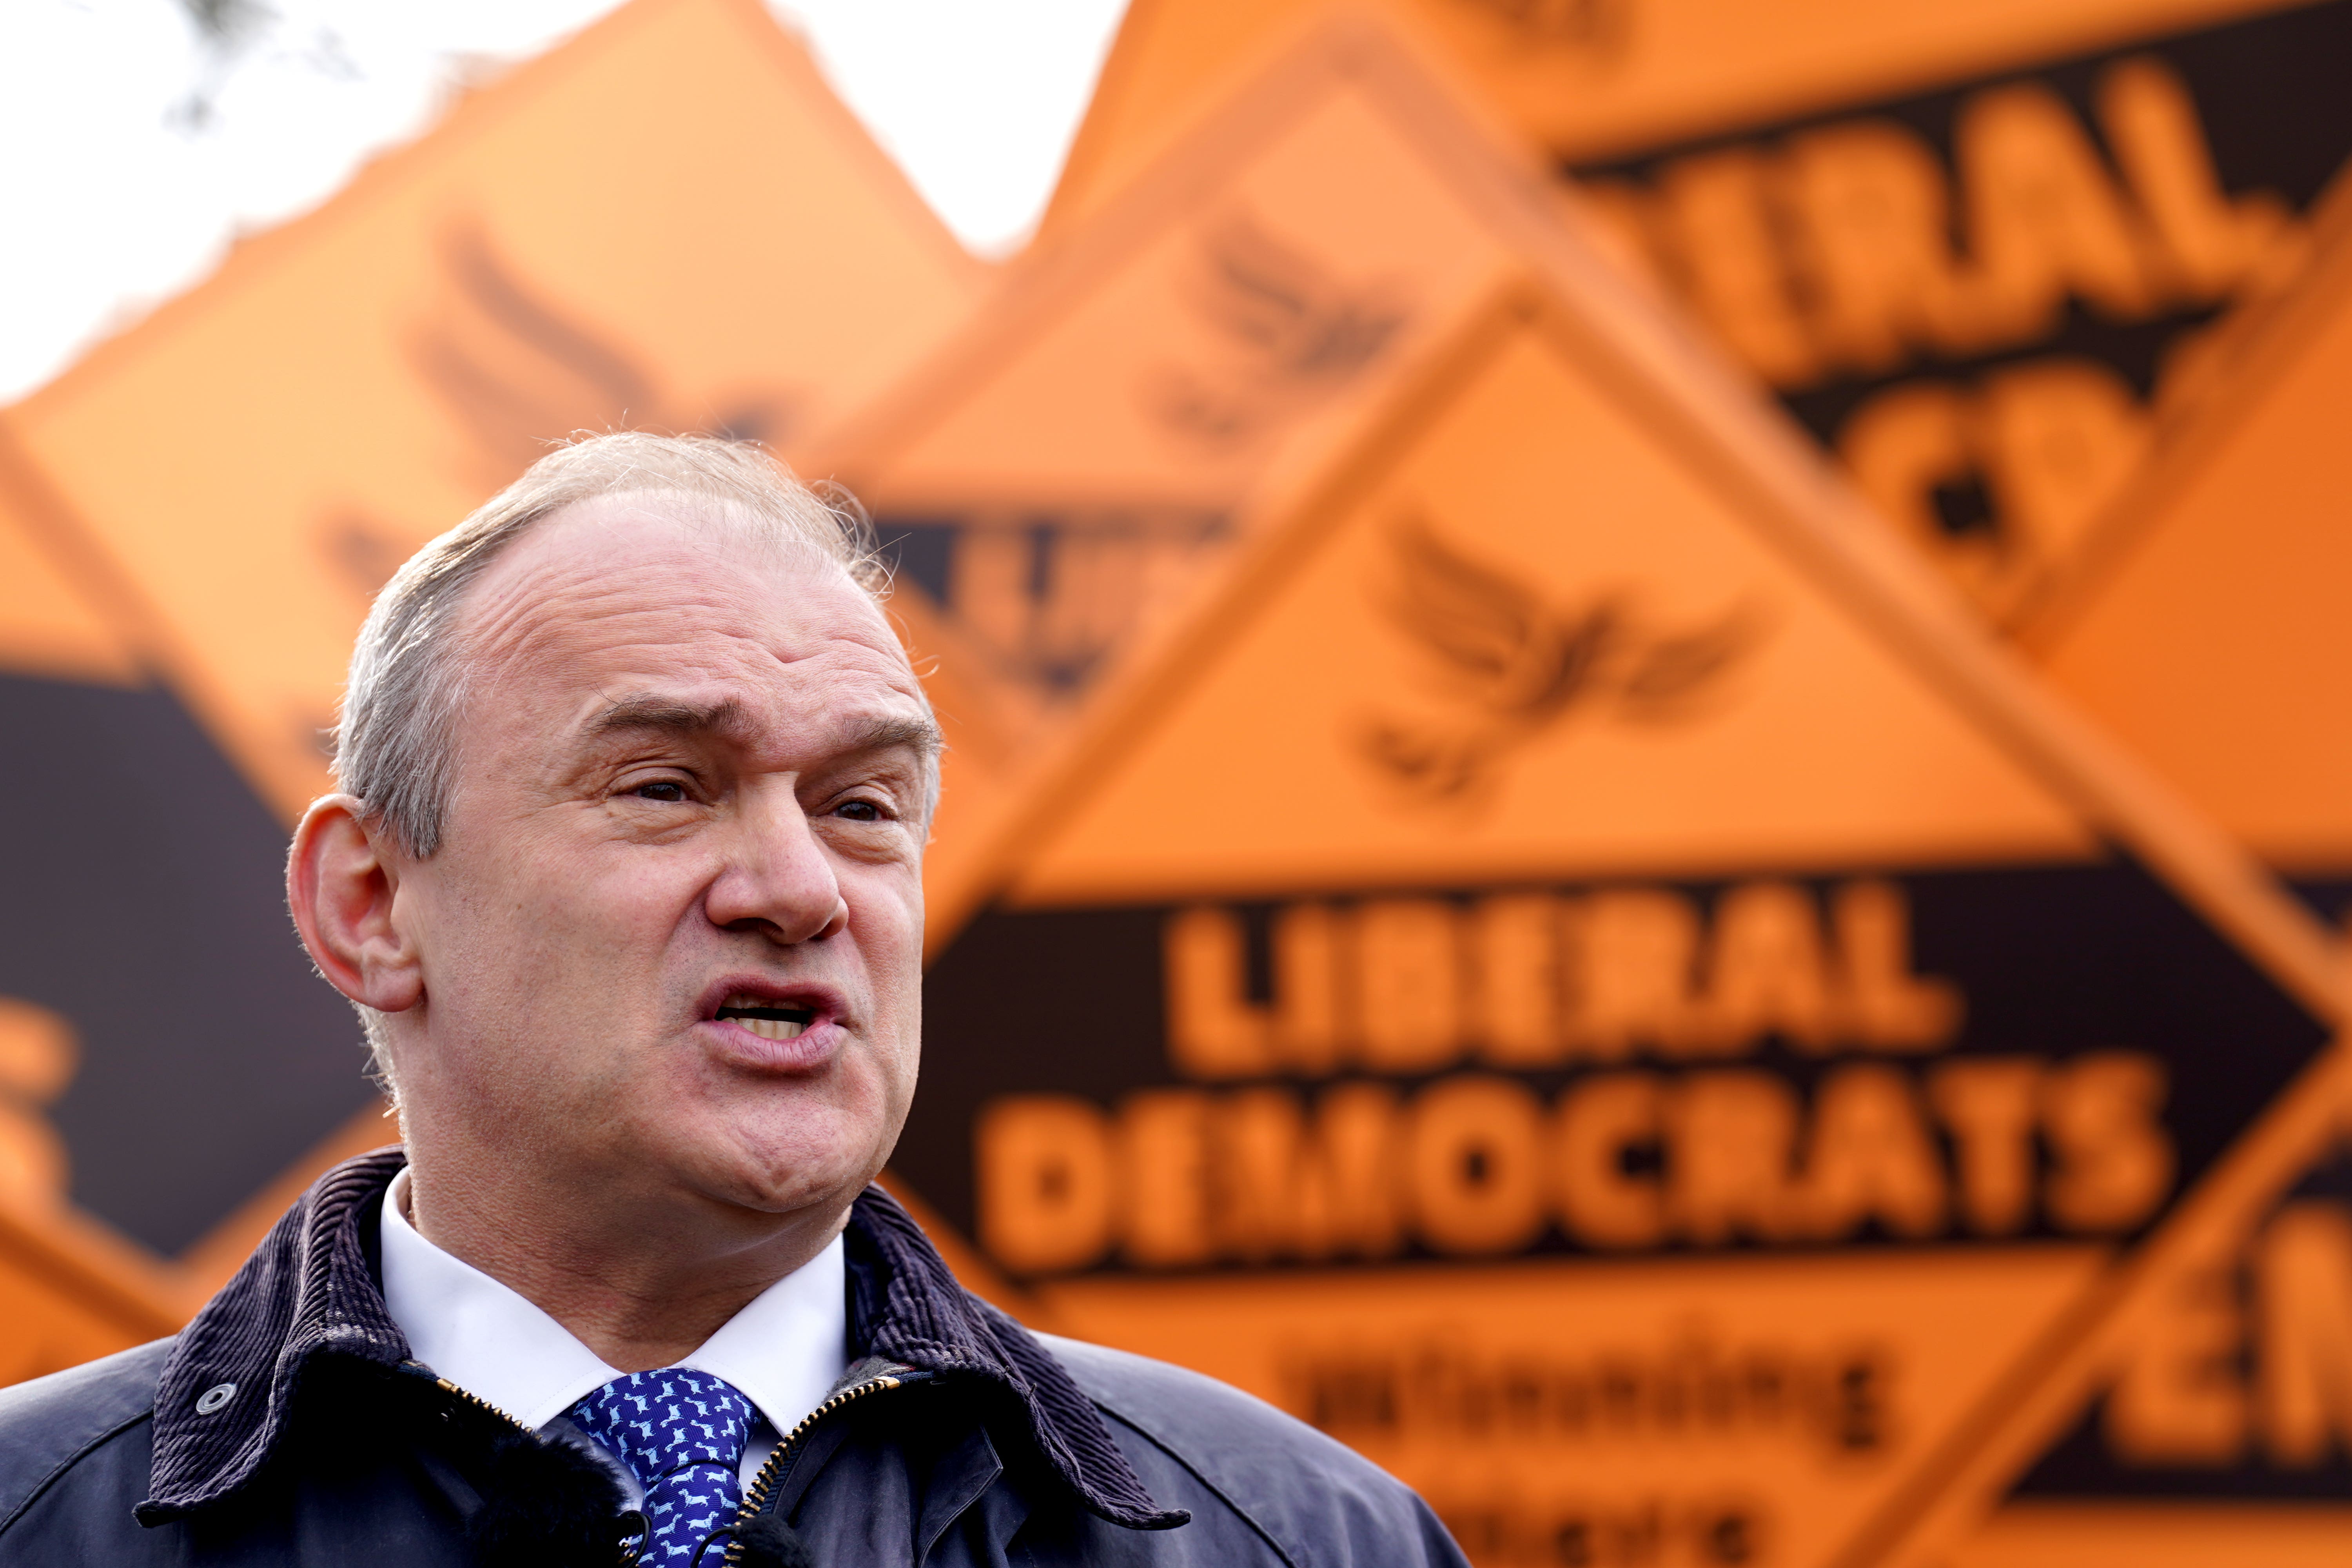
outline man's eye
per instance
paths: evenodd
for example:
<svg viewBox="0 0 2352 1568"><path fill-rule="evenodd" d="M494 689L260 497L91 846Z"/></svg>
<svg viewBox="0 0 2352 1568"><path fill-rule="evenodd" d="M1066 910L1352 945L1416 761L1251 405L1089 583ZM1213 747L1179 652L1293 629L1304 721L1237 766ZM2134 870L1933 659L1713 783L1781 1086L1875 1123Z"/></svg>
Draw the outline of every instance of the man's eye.
<svg viewBox="0 0 2352 1568"><path fill-rule="evenodd" d="M845 802L835 809L835 815L856 821L871 822L882 820L883 813L879 805L872 800L857 799Z"/></svg>
<svg viewBox="0 0 2352 1568"><path fill-rule="evenodd" d="M687 799L686 788L681 783L672 780L657 780L637 786L629 793L638 797L664 803L680 803Z"/></svg>

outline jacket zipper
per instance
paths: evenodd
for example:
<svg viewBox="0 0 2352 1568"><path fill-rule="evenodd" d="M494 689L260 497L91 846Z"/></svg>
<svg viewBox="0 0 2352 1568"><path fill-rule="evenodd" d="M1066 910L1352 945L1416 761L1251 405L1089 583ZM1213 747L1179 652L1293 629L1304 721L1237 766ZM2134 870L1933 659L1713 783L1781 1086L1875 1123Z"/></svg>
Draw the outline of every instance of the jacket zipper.
<svg viewBox="0 0 2352 1568"><path fill-rule="evenodd" d="M537 1434L510 1414L445 1378L433 1374L433 1380L439 1388L463 1404L479 1410L505 1423L520 1432L536 1437ZM640 1562L640 1553L625 1544L615 1549L617 1568L632 1568Z"/></svg>
<svg viewBox="0 0 2352 1568"><path fill-rule="evenodd" d="M435 1375L433 1380L439 1388L466 1404L479 1409L503 1421L519 1431L532 1435L531 1430L509 1413L445 1378Z"/></svg>
<svg viewBox="0 0 2352 1568"><path fill-rule="evenodd" d="M817 1424L850 1403L876 1392L900 1387L905 1380L896 1374L880 1374L837 1392L814 1409L781 1439L757 1473L734 1521L738 1532L761 1512L771 1492L787 1468L797 1446ZM537 1436L509 1413L436 1374L433 1381L446 1393L529 1435ZM739 1538L730 1540L722 1563L724 1568L738 1568L742 1546ZM625 1552L618 1560L625 1568L637 1561L635 1555Z"/></svg>
<svg viewBox="0 0 2352 1568"><path fill-rule="evenodd" d="M850 1403L877 1391L899 1387L905 1380L895 1374L880 1374L837 1392L814 1409L781 1439L756 1475L735 1521L736 1536L729 1541L721 1568L739 1568L742 1547L740 1532L762 1510L771 1492L788 1468L797 1446L817 1424Z"/></svg>

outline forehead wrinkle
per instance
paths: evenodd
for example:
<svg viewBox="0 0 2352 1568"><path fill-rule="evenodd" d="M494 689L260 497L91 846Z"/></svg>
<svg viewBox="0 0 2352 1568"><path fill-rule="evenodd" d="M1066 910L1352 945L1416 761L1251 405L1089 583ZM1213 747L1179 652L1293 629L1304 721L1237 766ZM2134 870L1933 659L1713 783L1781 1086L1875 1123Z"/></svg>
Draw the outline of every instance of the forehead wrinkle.
<svg viewBox="0 0 2352 1568"><path fill-rule="evenodd" d="M604 645L614 652L638 642L677 643L675 630L631 627L630 621L659 621L702 613L708 618L697 630L737 641L757 640L719 622L743 608L733 595L679 582L659 600L647 595L645 585L616 574L587 570L582 569L537 574L499 595L499 602L485 605L467 632L475 654L496 662L525 661L556 651L600 628L607 634Z"/></svg>
<svg viewBox="0 0 2352 1568"><path fill-rule="evenodd" d="M651 646L677 651L691 641L727 662L755 659L792 665L822 651L828 642L866 640L843 637L822 605L814 617L794 614L796 595L761 592L749 574L714 578L705 574L679 574L664 581L656 594L632 572L614 570L612 563L575 555L522 563L523 571L490 574L479 586L482 602L467 607L454 630L467 643L467 657L496 668L559 658L588 641L600 652L622 658L632 646ZM759 562L763 574L782 570L793 578L823 580L824 562ZM904 663L904 656L877 610L869 618L892 656L887 663ZM870 604L844 571L837 577L864 604ZM682 637L680 621L688 623L694 636Z"/></svg>
<svg viewBox="0 0 2352 1568"><path fill-rule="evenodd" d="M929 700L881 611L845 571L824 572L831 563L753 550L735 554L715 573L707 545L698 553L682 528L635 537L594 516L576 520L585 549L553 548L527 538L477 584L477 601L454 629L470 645L460 659L494 682L534 668L554 675L582 701L567 728L581 745L618 731L600 721L635 695L705 709L723 699L736 703L737 728L721 738L748 742L769 705L768 680L783 675L796 686L812 677L846 700L823 728L846 738L839 750L909 742L926 765L940 748L930 736ZM634 571L628 555L657 567L654 574ZM867 681L887 691L855 694ZM909 716L891 698L912 704Z"/></svg>
<svg viewBox="0 0 2352 1568"><path fill-rule="evenodd" d="M540 592L554 594L583 580L617 593L634 585L626 575L610 570L614 552L641 556L683 552L700 565L724 552L756 570L800 575L834 574L855 587L846 567L812 542L779 531L730 500L662 486L615 491L572 503L541 520L491 563L468 597L504 596L504 609L481 616L485 631L525 607ZM550 542L560 534L572 536L571 544L560 549Z"/></svg>

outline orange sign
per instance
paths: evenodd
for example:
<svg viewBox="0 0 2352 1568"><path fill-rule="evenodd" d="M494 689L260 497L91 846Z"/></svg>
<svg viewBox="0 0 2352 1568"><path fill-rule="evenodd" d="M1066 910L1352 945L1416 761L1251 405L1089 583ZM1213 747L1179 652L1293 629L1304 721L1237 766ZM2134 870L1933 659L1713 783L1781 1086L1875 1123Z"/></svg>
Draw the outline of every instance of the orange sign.
<svg viewBox="0 0 2352 1568"><path fill-rule="evenodd" d="M319 212L238 247L215 278L89 357L7 415L16 440L118 572L164 655L163 671L279 812L297 811L323 784L317 732L330 721L352 639L372 594L398 562L520 470L549 438L611 426L719 429L764 437L786 449L887 383L968 309L980 274L756 0L638 0L454 108L432 135L374 163Z"/></svg>
<svg viewBox="0 0 2352 1568"><path fill-rule="evenodd" d="M1559 210L1538 167L1519 157L1392 31L1344 17L1304 39L1235 94L1175 151L1088 224L1013 267L997 299L897 387L818 446L810 466L844 480L867 503L897 560L909 619L942 622L914 640L971 689L956 707L986 711L993 743L950 757L940 849L950 857L979 841L983 804L1122 658L1168 621L1240 542L1268 488L1309 466L1413 355L1443 339L1519 258L1570 247L1569 268L1593 264L1573 236L1603 233Z"/></svg>
<svg viewBox="0 0 2352 1568"><path fill-rule="evenodd" d="M2352 671L2352 637L2341 609L2352 566L2345 500L2352 473L2337 423L2352 395L2352 186L2334 197L2317 225L2316 257L2294 291L2242 324L2226 346L2212 383L2168 436L2161 457L2105 517L2076 570L2057 582L2020 626L2021 639L2058 685L2264 858L2291 873L2321 879L2352 871L2352 729L2337 721Z"/></svg>
<svg viewBox="0 0 2352 1568"><path fill-rule="evenodd" d="M1860 1563L1916 1544L1908 1525L1934 1511L1944 1551L1977 1523L1945 1496L2015 1452L2019 1392L2108 1331L2109 1310L2288 1108L2326 1102L2338 962L2323 935L2242 858L2045 699L1920 569L1630 290L1601 270L1491 298L1259 532L1212 602L1115 688L986 853L961 862L928 984L926 1080L895 1168L1070 1331L1182 1361L1245 1385L1353 1443L1426 1491L1480 1562Z"/></svg>
<svg viewBox="0 0 2352 1568"><path fill-rule="evenodd" d="M2146 453L2153 409L2195 379L2201 331L2217 311L2274 289L2297 263L2302 208L2352 149L2352 110L2335 86L2335 66L2352 47L2352 5L2075 0L2055 5L1724 5L1716 0L1600 0L1562 5L1396 0L1385 8L1412 24L1476 81L1481 95L1621 226L1633 249L1851 469L1887 516L1934 553L1989 613L2003 617L2057 565ZM1307 6L1139 2L1131 8L1056 200L1053 233L1099 209Z"/></svg>
<svg viewBox="0 0 2352 1568"><path fill-rule="evenodd" d="M2314 219L2315 258L2292 292L2237 322L2217 347L2215 370L2164 439L2158 457L2095 527L2081 555L2027 611L2019 637L2060 687L2331 914L2338 911L2352 856L2351 761L2332 721L2343 655L2336 600L2345 574L2331 415L2352 388L2352 252L2341 190ZM2340 1088L2299 1108L2275 1138L2250 1144L2235 1185L2176 1237L2169 1260L2147 1271L2105 1337L2020 1398L2022 1417L1951 1506L1974 1507L2000 1486L2018 1498L1986 1532L1986 1562L2055 1558L2094 1528L2139 1561L2328 1562L2345 1550L2310 1502L2352 1492L2352 1410L2341 1353L2352 1335L2352 1101ZM2047 1499L2066 1494L2163 1495L2165 1513L2120 1510L2053 1520ZM2294 1505L2249 1515L2258 1498Z"/></svg>
<svg viewBox="0 0 2352 1568"><path fill-rule="evenodd" d="M141 676L139 654L114 621L97 607L97 601L79 590L50 541L46 543L26 510L22 469L0 463L0 667L19 673L104 685L128 685Z"/></svg>
<svg viewBox="0 0 2352 1568"><path fill-rule="evenodd" d="M2295 1564L2340 1561L2351 1539L2352 1405L2345 1359L2352 1332L2352 1088L2342 1049L2277 1100L2131 1263L2086 1305L2096 1321L2070 1345L2021 1363L1927 1479L1885 1507L1846 1555L1847 1562L2198 1563L2217 1561ZM1947 1559L1937 1544L1958 1539L1967 1545Z"/></svg>
<svg viewBox="0 0 2352 1568"><path fill-rule="evenodd" d="M1937 82L2030 69L2035 63L2288 9L2294 0L1992 0L1960 7L1912 0L1858 5L1847 0L1784 0L1768 10L1718 0L1395 0L1381 9L1437 44L1478 78L1486 96L1529 141L1580 163L1838 110ZM1056 194L1050 224L1066 223L1107 199L1281 34L1328 5L1327 0L1131 0Z"/></svg>
<svg viewBox="0 0 2352 1568"><path fill-rule="evenodd" d="M143 1342L179 1326L182 1300L168 1275L132 1247L66 1209L71 1158L49 1112L81 1067L79 1034L65 1016L18 996L0 995L0 1385L57 1370ZM140 679L136 658L9 512L0 508L0 660L18 674L0 676L0 700L8 702L11 732L20 758L38 758L47 748L37 725L25 722L40 707L37 694L85 687L122 693ZM11 947L47 912L36 907L37 870L12 864L10 897L0 914ZM60 785L54 776L37 788L53 794ZM12 811L32 804L10 799Z"/></svg>
<svg viewBox="0 0 2352 1568"><path fill-rule="evenodd" d="M825 88L798 46L755 0L639 0L457 104L430 135L374 163L320 211L239 246L214 277L0 417L0 709L17 763L0 784L7 895L0 903L0 1203L69 1201L143 1248L212 1279L258 1234L249 1205L334 1154L390 1141L350 1009L313 975L287 928L280 879L286 819L326 784L321 748L354 634L375 587L420 542L456 521L555 437L617 424L759 434L786 450L890 379L969 307L982 277ZM0 1311L0 1377L56 1363L27 1316Z"/></svg>
<svg viewBox="0 0 2352 1568"><path fill-rule="evenodd" d="M65 1198L156 1253L178 1254L331 1127L372 1100L348 1012L288 942L278 874L284 830L171 689L159 683L145 629L129 616L108 562L60 514L42 477L0 449L0 551L9 590L0 611L0 710L21 764L0 782L0 815L8 824L8 898L0 903L0 1202L47 1213Z"/></svg>
<svg viewBox="0 0 2352 1568"><path fill-rule="evenodd" d="M58 1371L176 1331L191 1307L169 1274L112 1236L66 1213L26 1204L14 1194L0 1203L0 1386Z"/></svg>

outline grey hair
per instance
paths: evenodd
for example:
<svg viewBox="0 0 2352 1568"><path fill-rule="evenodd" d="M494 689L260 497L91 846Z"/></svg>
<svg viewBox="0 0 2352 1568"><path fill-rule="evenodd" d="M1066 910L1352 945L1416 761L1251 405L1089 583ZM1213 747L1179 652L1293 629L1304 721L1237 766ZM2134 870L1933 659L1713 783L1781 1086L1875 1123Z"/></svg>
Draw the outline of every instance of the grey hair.
<svg viewBox="0 0 2352 1568"><path fill-rule="evenodd" d="M334 773L340 787L363 803L366 816L416 858L429 858L438 847L453 776L457 727L469 673L455 622L468 590L508 547L553 514L584 501L631 493L679 493L718 502L731 523L835 563L878 603L888 595L888 572L876 553L870 524L856 500L837 486L805 486L752 443L622 431L581 438L554 449L456 527L428 542L399 568L377 596L355 644L334 736Z"/></svg>
<svg viewBox="0 0 2352 1568"><path fill-rule="evenodd" d="M399 568L375 598L354 647L333 740L333 771L340 789L358 798L363 818L415 858L430 858L439 847L454 778L458 722L468 684L468 652L457 623L467 592L508 547L557 512L583 502L624 494L676 493L715 502L723 527L810 552L838 566L878 604L887 597L889 579L864 510L846 491L830 484L806 486L753 443L618 431L579 438L553 449L459 524L425 545ZM381 1014L359 1008L381 1084L394 1090ZM937 804L936 758L926 764L924 816Z"/></svg>

